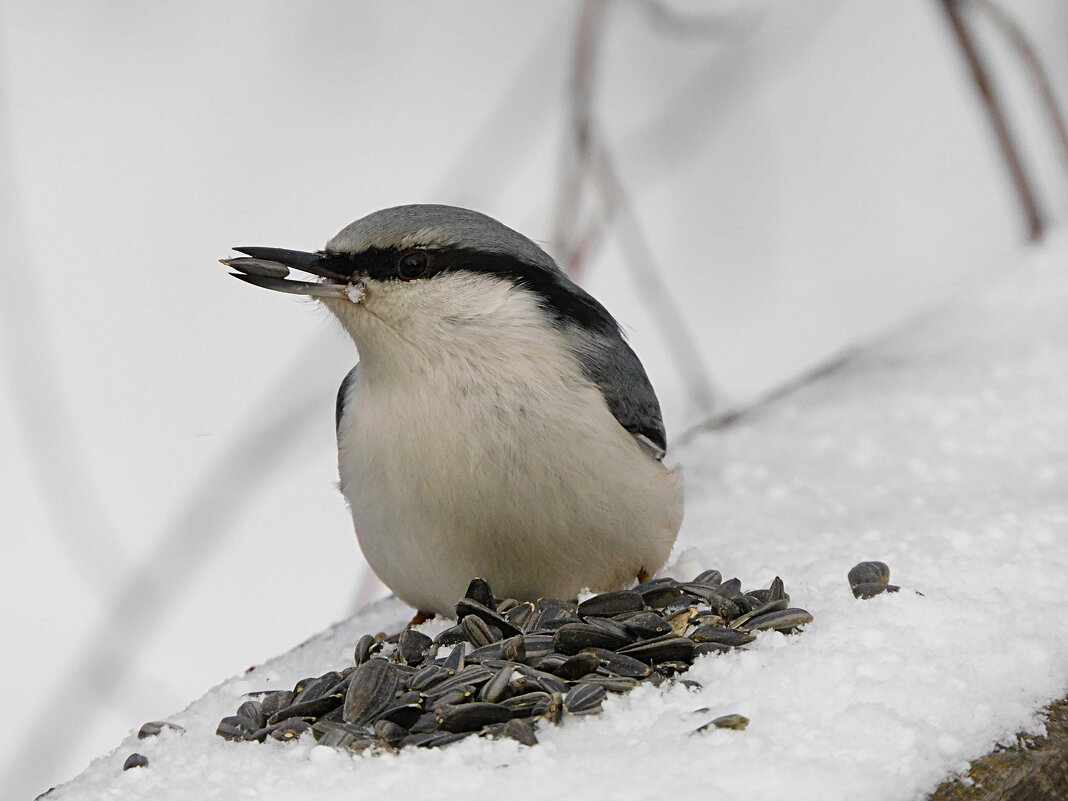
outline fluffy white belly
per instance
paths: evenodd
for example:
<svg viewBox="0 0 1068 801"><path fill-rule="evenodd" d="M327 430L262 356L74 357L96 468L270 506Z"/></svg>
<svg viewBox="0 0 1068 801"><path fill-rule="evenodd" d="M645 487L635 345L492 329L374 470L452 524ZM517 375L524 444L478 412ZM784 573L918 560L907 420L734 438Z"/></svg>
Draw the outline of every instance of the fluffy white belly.
<svg viewBox="0 0 1068 801"><path fill-rule="evenodd" d="M621 586L642 571L654 572L666 561L682 518L681 476L648 457L612 416L598 391L580 378L550 385L530 380L530 372L474 382L444 368L422 375L418 382L372 381L360 373L350 387L339 435L339 468L342 491L350 506L361 548L375 573L403 600L423 611L450 615L472 576L486 577L498 597L533 599L544 596L574 597L583 586L598 590Z"/></svg>

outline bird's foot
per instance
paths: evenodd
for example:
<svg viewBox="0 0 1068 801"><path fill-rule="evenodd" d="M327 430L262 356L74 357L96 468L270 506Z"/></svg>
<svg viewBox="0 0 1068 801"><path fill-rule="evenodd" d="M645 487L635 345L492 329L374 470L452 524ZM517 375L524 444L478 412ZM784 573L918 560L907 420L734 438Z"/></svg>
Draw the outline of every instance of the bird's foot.
<svg viewBox="0 0 1068 801"><path fill-rule="evenodd" d="M436 613L430 612L418 611L416 613L408 624L407 628L409 628L420 625L434 618Z"/></svg>

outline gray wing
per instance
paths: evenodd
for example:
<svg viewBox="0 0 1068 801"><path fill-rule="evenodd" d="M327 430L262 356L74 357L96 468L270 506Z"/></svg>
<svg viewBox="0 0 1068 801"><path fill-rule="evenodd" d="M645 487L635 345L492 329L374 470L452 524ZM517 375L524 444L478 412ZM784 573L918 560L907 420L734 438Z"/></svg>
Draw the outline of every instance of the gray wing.
<svg viewBox="0 0 1068 801"><path fill-rule="evenodd" d="M336 399L335 412L335 431L339 433L342 418L344 413L345 403L347 394L357 375L359 364L356 364L344 378L339 388Z"/></svg>
<svg viewBox="0 0 1068 801"><path fill-rule="evenodd" d="M592 344L576 353L585 374L601 391L611 412L620 424L631 433L648 454L660 461L666 452L666 435L658 400L640 360L616 330L592 334ZM587 330L586 339L592 333Z"/></svg>

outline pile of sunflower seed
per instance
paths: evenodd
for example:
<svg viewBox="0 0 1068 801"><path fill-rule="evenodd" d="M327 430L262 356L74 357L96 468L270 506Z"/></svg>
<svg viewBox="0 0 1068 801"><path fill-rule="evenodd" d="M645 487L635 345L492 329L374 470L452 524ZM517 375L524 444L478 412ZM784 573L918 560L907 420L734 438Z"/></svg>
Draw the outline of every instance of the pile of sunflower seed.
<svg viewBox="0 0 1068 801"><path fill-rule="evenodd" d="M393 636L364 636L356 643L353 666L298 681L293 689L256 692L218 725L217 734L229 740L290 740L310 731L319 743L358 752L370 748L387 751L408 746L442 746L470 736L510 737L526 745L536 744L535 721L559 722L564 716L597 714L608 692L625 693L642 683L689 682L678 678L702 654L727 652L752 642L757 632L771 629L790 634L814 619L807 611L789 606L790 599L779 577L768 588L743 591L739 579L722 580L720 572L709 569L687 583L666 576L645 582L632 589L607 592L578 603L549 598L534 603L495 598L487 582L476 578L456 606L457 624L432 638L410 627ZM732 714L707 725L744 729L745 718Z"/></svg>

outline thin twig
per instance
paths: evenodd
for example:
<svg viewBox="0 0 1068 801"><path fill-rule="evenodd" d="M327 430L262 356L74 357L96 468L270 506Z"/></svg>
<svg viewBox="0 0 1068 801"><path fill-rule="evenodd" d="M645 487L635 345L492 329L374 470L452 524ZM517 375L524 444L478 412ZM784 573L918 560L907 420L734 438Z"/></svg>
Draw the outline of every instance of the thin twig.
<svg viewBox="0 0 1068 801"><path fill-rule="evenodd" d="M12 138L7 130L7 98L5 93L0 94L0 141L8 143L0 157L0 201L5 227L4 257L9 265L21 267L18 280L8 281L0 294L0 366L7 375L7 385L16 428L22 437L31 479L37 488L52 532L69 562L71 570L104 600L129 563L120 539L98 493L94 473L86 459L81 436L75 426L50 335L48 309L41 300L47 296L39 282L26 245L24 215L15 173L15 159L11 154ZM18 536L40 536L43 531L23 532Z"/></svg>
<svg viewBox="0 0 1068 801"><path fill-rule="evenodd" d="M973 79L982 99L993 127L1027 221L1030 239L1035 242L1043 236L1044 223L1031 182L1026 173L1001 103L988 70L983 61L961 12L961 0L940 0L962 52L969 65Z"/></svg>
<svg viewBox="0 0 1068 801"><path fill-rule="evenodd" d="M525 58L510 69L511 77L503 86L492 105L486 106L476 127L470 130L456 156L425 195L429 198L442 198L457 205L488 210L496 199L514 184L500 179L511 172L537 148L539 140L547 137L556 120L549 109L557 103L557 71L564 72L562 65L571 53L571 45L561 39L560 30L570 28L570 15L561 12L554 24L547 26L542 36L530 44ZM352 80L359 81L366 77L357 73Z"/></svg>
<svg viewBox="0 0 1068 801"><path fill-rule="evenodd" d="M661 0L644 0L639 7L648 15L653 27L673 36L685 38L725 40L737 38L751 33L758 23L758 12L746 5L727 10L704 11L699 14L683 14L669 6Z"/></svg>
<svg viewBox="0 0 1068 801"><path fill-rule="evenodd" d="M625 260L641 292L642 300L665 335L678 372L699 412L708 415L717 405L717 393L704 365L700 350L671 291L664 281L655 256L627 191L623 184L603 138L598 137L595 165L595 178L608 210L608 217L616 220L616 229L623 240Z"/></svg>
<svg viewBox="0 0 1068 801"><path fill-rule="evenodd" d="M701 413L708 414L715 408L716 395L696 343L687 327L682 314L656 267L657 262L647 241L595 120L594 110L595 74L599 53L598 46L604 32L607 4L604 0L586 0L580 13L570 88L570 147L566 153L557 197L555 237L566 270L573 276L578 275L603 241L609 228L620 213L626 216L626 223L618 228L625 239L626 262L641 290L643 300L666 337L680 376ZM582 190L588 182L596 190L600 208L593 218L580 225L579 214L585 194Z"/></svg>
<svg viewBox="0 0 1068 801"><path fill-rule="evenodd" d="M674 443L678 448L687 445L699 434L711 431L726 429L747 418L776 401L837 371L853 359L858 351L851 350L841 354L790 380L774 387L750 403L722 411L688 429L676 438Z"/></svg>
<svg viewBox="0 0 1068 801"><path fill-rule="evenodd" d="M1050 124L1059 143L1065 167L1068 168L1068 125L1058 102L1048 74L1037 53L1020 26L999 6L990 0L970 0L974 5L987 14L993 23L998 26L1017 52L1029 72L1037 90L1040 95Z"/></svg>
<svg viewBox="0 0 1068 801"><path fill-rule="evenodd" d="M586 235L576 235L585 194L583 190L591 171L593 140L591 134L592 107L598 48L608 6L606 0L586 0L581 8L572 60L572 70L569 85L569 126L554 206L553 240L561 256L564 268L572 277L577 277L582 264L576 260L576 243L587 239Z"/></svg>

